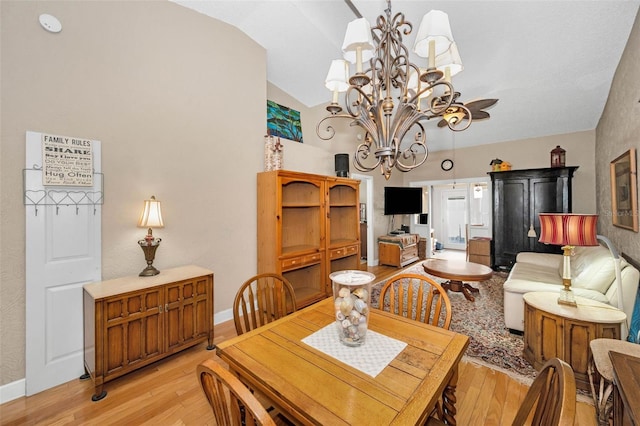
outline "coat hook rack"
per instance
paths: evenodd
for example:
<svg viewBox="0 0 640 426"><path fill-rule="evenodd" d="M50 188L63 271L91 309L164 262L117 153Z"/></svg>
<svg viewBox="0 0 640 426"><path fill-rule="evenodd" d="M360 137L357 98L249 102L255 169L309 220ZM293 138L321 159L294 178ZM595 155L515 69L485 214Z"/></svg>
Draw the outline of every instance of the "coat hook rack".
<svg viewBox="0 0 640 426"><path fill-rule="evenodd" d="M44 189L41 183L42 167L35 165L31 168L23 168L24 206L34 206L35 215L37 216L39 206L56 206L56 215L58 215L61 206L75 206L77 216L79 213L79 207L84 205L93 206L93 212L94 216L96 212L96 206L104 204L104 177L103 173L93 172L94 178L99 178L99 191L95 187L84 189L79 189L75 186L74 189L65 189L61 186L56 186Z"/></svg>

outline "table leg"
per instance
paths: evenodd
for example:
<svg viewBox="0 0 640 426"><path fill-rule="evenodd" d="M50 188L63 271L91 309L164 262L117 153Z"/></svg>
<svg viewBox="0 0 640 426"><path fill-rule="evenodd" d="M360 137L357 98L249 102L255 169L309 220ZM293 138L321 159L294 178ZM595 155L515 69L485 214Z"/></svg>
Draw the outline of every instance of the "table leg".
<svg viewBox="0 0 640 426"><path fill-rule="evenodd" d="M457 280L450 280L442 284L443 289L447 291L458 292L462 292L467 300L474 302L476 298L470 293L479 293L479 289L475 288L468 284Z"/></svg>
<svg viewBox="0 0 640 426"><path fill-rule="evenodd" d="M457 386L458 374L458 365L456 365L453 370L453 373L448 383L443 392L442 399L442 407L443 417L442 419L445 424L452 425L456 425L455 414L456 416L456 410L455 405L456 401L455 392Z"/></svg>

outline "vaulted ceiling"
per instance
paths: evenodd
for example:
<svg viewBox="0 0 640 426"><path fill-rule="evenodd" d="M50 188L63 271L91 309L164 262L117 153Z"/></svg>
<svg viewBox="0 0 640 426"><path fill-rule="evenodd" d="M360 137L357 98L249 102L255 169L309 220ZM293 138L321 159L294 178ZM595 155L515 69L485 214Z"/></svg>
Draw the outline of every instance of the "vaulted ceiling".
<svg viewBox="0 0 640 426"><path fill-rule="evenodd" d="M488 111L492 118L473 123L467 131L456 133L436 127L437 119L427 125L431 151L459 147L590 130L596 127L606 102L612 80L640 6L640 0L486 1L481 0L435 1L394 0L391 5L393 14L402 12L413 25L413 32L405 37L405 45L412 51L414 37L423 15L433 8L448 13L453 34L465 69L452 79L464 102L485 98L498 98L499 102ZM323 85L331 60L341 58L341 45L348 22L356 18L353 8L373 24L386 7L386 0L300 0L266 1L172 0L176 3L236 26L267 50L267 79L308 107L330 102L331 95ZM425 67L424 59L413 56L411 61Z"/></svg>

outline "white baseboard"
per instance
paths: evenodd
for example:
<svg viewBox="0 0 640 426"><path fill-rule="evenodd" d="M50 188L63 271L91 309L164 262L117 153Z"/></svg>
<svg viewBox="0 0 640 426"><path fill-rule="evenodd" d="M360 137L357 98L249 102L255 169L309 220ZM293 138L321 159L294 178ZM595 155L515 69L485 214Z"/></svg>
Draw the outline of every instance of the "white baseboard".
<svg viewBox="0 0 640 426"><path fill-rule="evenodd" d="M0 386L0 404L2 404L16 399L22 397L26 395L26 383L25 379L21 379L2 386Z"/></svg>
<svg viewBox="0 0 640 426"><path fill-rule="evenodd" d="M233 309L231 308L214 314L214 325L217 325L223 322L230 321L228 320L233 320Z"/></svg>
<svg viewBox="0 0 640 426"><path fill-rule="evenodd" d="M25 379L21 379L2 386L0 386L0 404L8 402L26 395L26 383ZM216 325L233 319L233 309L228 309L223 311L219 312L214 315L214 325Z"/></svg>

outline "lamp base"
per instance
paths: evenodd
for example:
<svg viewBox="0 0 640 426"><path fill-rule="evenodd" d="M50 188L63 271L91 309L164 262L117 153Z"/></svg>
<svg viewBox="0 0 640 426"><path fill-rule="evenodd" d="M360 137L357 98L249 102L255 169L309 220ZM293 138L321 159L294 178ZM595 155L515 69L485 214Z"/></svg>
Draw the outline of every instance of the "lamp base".
<svg viewBox="0 0 640 426"><path fill-rule="evenodd" d="M570 306L577 307L577 304L573 292L569 289L564 288L560 291L560 295L558 298L557 302L558 304Z"/></svg>
<svg viewBox="0 0 640 426"><path fill-rule="evenodd" d="M148 265L147 267L140 272L139 276L144 277L153 276L157 275L161 272L152 265Z"/></svg>
<svg viewBox="0 0 640 426"><path fill-rule="evenodd" d="M567 300L563 300L562 297L559 297L557 301L558 304L566 305L568 306L577 307L577 302L576 304L575 300L571 301Z"/></svg>
<svg viewBox="0 0 640 426"><path fill-rule="evenodd" d="M147 267L142 270L139 276L144 277L155 276L161 272L152 265L155 255L156 251L159 246L161 239L152 237L139 240L138 242L145 255L145 259L147 263Z"/></svg>

